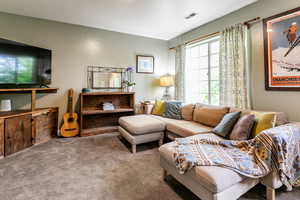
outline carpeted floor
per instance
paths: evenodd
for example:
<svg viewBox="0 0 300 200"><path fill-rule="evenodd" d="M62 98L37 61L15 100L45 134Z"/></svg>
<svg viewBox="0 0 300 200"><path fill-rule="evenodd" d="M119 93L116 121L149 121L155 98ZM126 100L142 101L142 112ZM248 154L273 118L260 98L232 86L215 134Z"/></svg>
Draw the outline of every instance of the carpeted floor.
<svg viewBox="0 0 300 200"><path fill-rule="evenodd" d="M162 181L162 171L159 165L159 158L157 148L157 143L154 143L138 146L138 153L134 155L129 152L129 147L127 143L118 139L117 135L101 135L92 137L65 139L56 139L44 144L38 145L1 160L0 161L0 199L3 200L199 200L195 195L171 177L168 177L167 181ZM264 187L257 186L241 198L243 200L264 199L265 194ZM278 200L300 200L300 190L295 190L292 192L280 192L277 196Z"/></svg>

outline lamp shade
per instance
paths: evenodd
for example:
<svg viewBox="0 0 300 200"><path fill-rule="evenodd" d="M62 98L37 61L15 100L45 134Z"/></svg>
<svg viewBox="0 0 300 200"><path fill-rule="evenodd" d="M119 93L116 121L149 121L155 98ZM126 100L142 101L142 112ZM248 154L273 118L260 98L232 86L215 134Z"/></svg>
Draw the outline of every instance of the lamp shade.
<svg viewBox="0 0 300 200"><path fill-rule="evenodd" d="M160 78L160 86L165 87L169 87L174 86L174 81L173 76L169 75L165 75L161 77Z"/></svg>

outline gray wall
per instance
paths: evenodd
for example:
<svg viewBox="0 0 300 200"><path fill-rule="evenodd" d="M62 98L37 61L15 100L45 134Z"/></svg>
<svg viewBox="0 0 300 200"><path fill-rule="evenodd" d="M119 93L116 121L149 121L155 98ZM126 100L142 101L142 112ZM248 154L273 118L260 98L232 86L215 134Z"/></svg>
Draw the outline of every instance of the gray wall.
<svg viewBox="0 0 300 200"><path fill-rule="evenodd" d="M59 106L61 115L66 111L67 91L70 88L75 88L76 99L82 88L87 86L86 79L86 66L90 65L114 67L120 67L135 66L135 54L145 54L155 56L155 74L135 74L135 80L137 84L135 88L137 101L145 99L152 99L162 96L163 90L157 84L157 78L169 71L168 58L168 45L167 41L153 39L125 34L80 26L67 24L21 16L0 13L0 37L44 48L52 49L53 53L52 68L52 87L56 87L60 88L58 94L39 95L37 106ZM1 96L1 98L12 98L14 108L22 108L29 107L30 100L30 96L17 95L19 96Z"/></svg>
<svg viewBox="0 0 300 200"><path fill-rule="evenodd" d="M264 69L263 34L262 21L254 24L250 29L252 38L252 87L253 103L254 109L265 110L283 111L287 113L290 119L300 121L300 92L288 92L266 91L264 88ZM277 14L300 6L300 0L260 0L253 4L205 25L198 27L198 28L169 41L169 46L171 47L175 46L179 43L190 40L197 37L222 30L224 27L248 20L257 17L265 18Z"/></svg>

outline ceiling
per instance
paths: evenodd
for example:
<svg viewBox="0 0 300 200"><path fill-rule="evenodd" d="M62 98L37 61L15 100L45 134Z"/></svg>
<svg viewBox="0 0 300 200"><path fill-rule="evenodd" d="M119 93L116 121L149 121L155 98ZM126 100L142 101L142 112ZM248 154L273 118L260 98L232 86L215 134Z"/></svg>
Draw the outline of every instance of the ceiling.
<svg viewBox="0 0 300 200"><path fill-rule="evenodd" d="M0 3L0 11L15 14L45 19L103 29L131 34L160 39L167 40L171 39L185 32L239 9L258 0L165 0L37 0L2 0ZM198 14L194 17L188 20L184 18L194 12Z"/></svg>

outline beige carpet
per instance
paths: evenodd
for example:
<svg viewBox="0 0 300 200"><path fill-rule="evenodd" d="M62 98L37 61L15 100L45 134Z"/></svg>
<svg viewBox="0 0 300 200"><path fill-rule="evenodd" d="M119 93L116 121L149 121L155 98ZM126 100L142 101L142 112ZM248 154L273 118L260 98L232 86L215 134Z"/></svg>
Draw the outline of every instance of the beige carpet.
<svg viewBox="0 0 300 200"><path fill-rule="evenodd" d="M65 139L56 139L42 145L38 145L1 160L0 161L0 199L3 200L200 200L170 176L165 183L161 178L162 171L159 165L159 158L157 148L157 143L138 146L138 153L134 155L129 152L128 145L125 141L120 141L116 135L101 135L92 137ZM241 198L242 200L264 199L264 188L261 186L257 186ZM280 192L278 196L279 200L300 200L300 190L295 190L292 192Z"/></svg>

